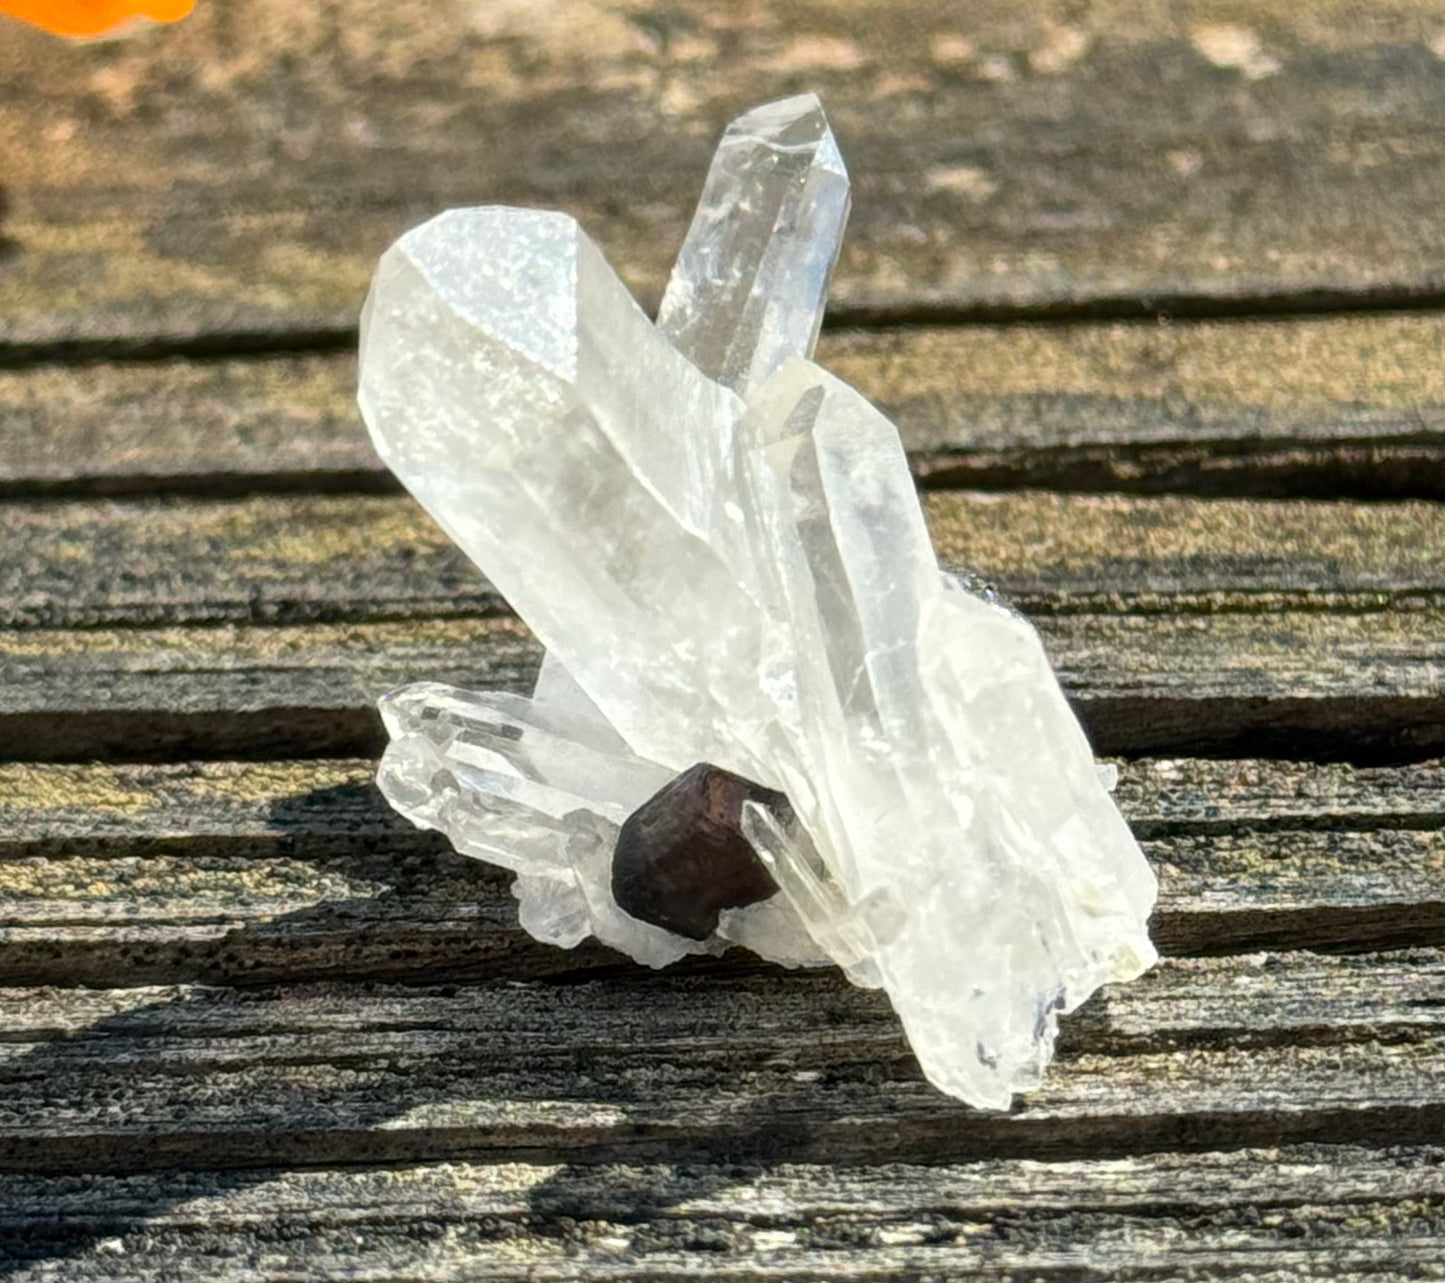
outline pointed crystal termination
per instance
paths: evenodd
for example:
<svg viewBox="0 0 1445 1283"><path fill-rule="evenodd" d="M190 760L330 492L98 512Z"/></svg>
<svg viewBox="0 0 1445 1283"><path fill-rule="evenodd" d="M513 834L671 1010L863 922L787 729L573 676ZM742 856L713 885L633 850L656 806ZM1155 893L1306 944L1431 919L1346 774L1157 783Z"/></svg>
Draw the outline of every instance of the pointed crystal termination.
<svg viewBox="0 0 1445 1283"><path fill-rule="evenodd" d="M716 152L700 203L676 261L657 324L678 350L711 377L745 395L793 356L812 356L825 308L829 280L842 243L851 198L846 170L818 98L810 93L759 106L730 124ZM539 672L535 697L572 705L580 718L606 721L550 650Z"/></svg>
<svg viewBox="0 0 1445 1283"><path fill-rule="evenodd" d="M608 871L620 828L630 811L667 784L673 773L620 748L573 739L570 728L533 700L505 693L464 691L436 683L415 683L384 697L380 709L391 740L378 770L378 785L389 802L418 827L443 831L460 853L496 863L519 874L514 886L524 927L539 940L570 948L591 934L652 966L664 966L700 949L673 933L638 922L617 907L608 889Z"/></svg>
<svg viewBox="0 0 1445 1283"><path fill-rule="evenodd" d="M718 147L698 207L675 266L659 312L658 328L706 374L746 397L790 357L811 355L819 332L832 269L840 248L849 208L849 182L841 156L817 97L807 94L760 106L731 123Z"/></svg>
<svg viewBox="0 0 1445 1283"><path fill-rule="evenodd" d="M739 721L769 722L775 717L766 693L737 683L737 665L759 653L763 620L737 564L741 520L730 509L733 426L743 411L736 397L704 377L662 338L574 220L562 214L485 207L452 211L407 234L384 255L362 321L360 404L379 452L398 477L487 575L636 753L679 770L703 759L756 780L761 771L734 729ZM698 632L710 633L713 645L697 647Z"/></svg>

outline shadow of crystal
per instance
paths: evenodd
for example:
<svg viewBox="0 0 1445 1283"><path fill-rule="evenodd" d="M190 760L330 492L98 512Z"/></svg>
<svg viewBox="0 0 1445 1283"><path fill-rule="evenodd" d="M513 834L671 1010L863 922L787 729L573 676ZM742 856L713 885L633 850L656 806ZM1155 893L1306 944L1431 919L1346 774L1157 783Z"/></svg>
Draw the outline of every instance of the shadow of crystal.
<svg viewBox="0 0 1445 1283"><path fill-rule="evenodd" d="M119 1126L86 1134L13 1136L0 1144L0 1279L114 1248L128 1236L164 1234L166 1214L193 1203L203 1224L206 1206L300 1168L322 1165L529 1161L558 1167L527 1194L527 1231L545 1235L563 1220L585 1214L598 1164L623 1164L601 1211L631 1220L756 1173L760 1164L817 1155L808 1133L829 1071L772 1074L772 1091L731 1113L722 1129L659 1127L649 1084L689 1070L694 1056L674 1045L657 1049L654 1079L607 1068L638 1060L638 1048L586 1037L586 1004L594 996L631 1003L644 1013L666 994L706 1010L709 984L726 981L775 985L779 970L739 950L652 973L594 943L568 952L535 943L518 928L506 873L451 852L442 838L410 828L369 785L345 784L279 800L268 809L268 849L376 890L369 896L328 902L229 932L206 952L170 961L165 983L188 986L179 996L132 1006L77 1030L67 1029L5 1064L0 1079L12 1109L32 1108L35 1119L93 1109L98 1098L112 1101ZM476 1101L529 1102L597 1105L619 1118L616 1133L578 1151L557 1136L518 1151L479 1131L387 1127L409 1116ZM851 989L839 975L794 975L829 1001L877 1009L885 1059L837 1067L843 1078L919 1078L883 997ZM325 993L345 984L349 1001L368 1000L379 1017L365 1030L288 1022L285 1004ZM724 1053L739 1075L779 1059L779 1047L758 1045ZM248 1075L255 1038L266 1042L265 1062L287 1070L269 1085ZM127 1118L159 1112L173 1119L161 1143ZM530 981L532 1013L501 1029L485 1021L526 1000ZM287 1088L288 1075L333 1069L331 1085ZM714 1000L709 1042L727 1037L726 1001ZM554 1035L544 1024L549 1003L572 1013ZM632 1116L653 1120L644 1137L628 1131ZM466 1001L478 992L499 997L491 1007ZM494 982L469 991L457 982ZM944 1101L944 1112L971 1112Z"/></svg>

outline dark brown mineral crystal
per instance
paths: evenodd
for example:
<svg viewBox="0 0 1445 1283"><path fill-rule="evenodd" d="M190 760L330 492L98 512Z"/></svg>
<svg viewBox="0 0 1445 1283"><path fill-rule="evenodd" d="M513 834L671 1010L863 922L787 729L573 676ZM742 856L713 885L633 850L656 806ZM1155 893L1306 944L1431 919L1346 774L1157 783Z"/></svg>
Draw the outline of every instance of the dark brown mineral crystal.
<svg viewBox="0 0 1445 1283"><path fill-rule="evenodd" d="M793 821L793 812L785 796L715 766L701 762L681 774L641 806L623 824L612 860L612 889L617 904L633 917L695 940L705 939L716 930L721 910L765 900L779 889L741 831L743 803L754 801L770 808L785 826Z"/></svg>

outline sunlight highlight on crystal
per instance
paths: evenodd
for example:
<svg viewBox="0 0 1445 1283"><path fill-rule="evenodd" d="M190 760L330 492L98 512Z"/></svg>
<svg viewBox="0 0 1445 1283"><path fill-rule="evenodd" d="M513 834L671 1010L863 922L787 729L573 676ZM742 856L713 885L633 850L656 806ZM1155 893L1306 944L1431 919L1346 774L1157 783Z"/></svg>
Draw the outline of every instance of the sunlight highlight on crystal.
<svg viewBox="0 0 1445 1283"><path fill-rule="evenodd" d="M655 325L641 310L595 246L568 215L497 207L450 211L402 237L382 258L362 320L360 405L381 457L529 624L548 652L532 698L422 684L392 692L381 705L391 740L378 776L387 798L417 824L443 831L460 851L515 870L521 922L536 938L569 948L590 934L652 967L738 943L785 965L838 964L857 983L886 988L928 1079L972 1105L1000 1107L1041 1080L1059 1018L1105 983L1137 977L1156 957L1146 932L1156 881L1113 801L1032 626L1003 603L938 567L896 428L858 393L810 361L849 205L847 175L817 99L805 95L752 110L725 133ZM622 911L611 894L618 833L669 829L665 803L675 794L701 824L733 824L761 863L732 873L755 890L699 917L673 902L647 922ZM663 851L628 849L631 874L657 864L695 888L698 870L668 830ZM658 921L718 923L704 940L673 933ZM737 844L709 829L709 842L736 862ZM747 801L748 782L787 806Z"/></svg>

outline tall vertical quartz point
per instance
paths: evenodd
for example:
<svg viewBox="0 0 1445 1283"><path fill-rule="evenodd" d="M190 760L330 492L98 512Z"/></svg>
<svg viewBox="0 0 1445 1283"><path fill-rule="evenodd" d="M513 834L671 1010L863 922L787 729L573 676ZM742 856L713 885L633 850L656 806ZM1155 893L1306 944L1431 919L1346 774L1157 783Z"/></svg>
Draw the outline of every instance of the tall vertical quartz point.
<svg viewBox="0 0 1445 1283"><path fill-rule="evenodd" d="M746 396L792 356L811 356L819 332L832 270L842 242L851 197L846 169L818 98L810 93L760 106L729 125L714 157L699 204L661 305L657 327L708 376Z"/></svg>
<svg viewBox="0 0 1445 1283"><path fill-rule="evenodd" d="M658 329L704 373L745 396L792 356L812 356L823 318L829 281L841 247L850 204L850 185L841 155L818 97L804 94L760 106L731 122L717 148L701 198L670 277L657 322ZM546 652L538 679L537 697L570 704L580 718L595 719L598 712L551 651Z"/></svg>
<svg viewBox="0 0 1445 1283"><path fill-rule="evenodd" d="M406 235L383 257L363 317L360 404L381 456L528 622L550 655L532 701L428 686L404 688L384 708L392 740L379 776L386 795L417 823L445 830L460 849L517 870L522 921L535 936L567 945L589 932L655 966L733 940L790 965L832 959L859 983L886 987L928 1078L965 1101L997 1108L1036 1083L1051 1053L1058 1018L1103 984L1137 976L1155 957L1146 932L1156 881L1096 772L1088 745L1028 622L938 568L896 429L858 394L808 361L847 205L847 181L815 99L794 99L749 113L726 136L655 327L572 220L559 214L493 208L453 211ZM735 820L778 893L751 904L723 896L715 935L696 941L628 915L613 899L611 860L626 821L698 761L787 796L794 824L744 801ZM671 864L680 849L670 839L656 850Z"/></svg>

